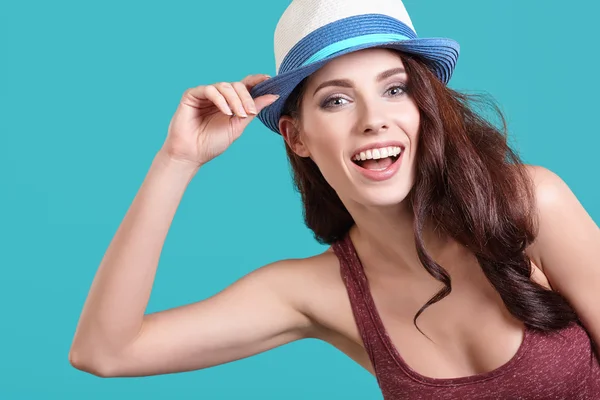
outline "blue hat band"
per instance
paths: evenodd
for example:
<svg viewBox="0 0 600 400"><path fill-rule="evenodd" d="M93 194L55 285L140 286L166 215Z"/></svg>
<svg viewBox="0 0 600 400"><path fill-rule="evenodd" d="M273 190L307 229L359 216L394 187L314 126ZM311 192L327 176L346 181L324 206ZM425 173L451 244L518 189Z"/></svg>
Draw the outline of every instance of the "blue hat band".
<svg viewBox="0 0 600 400"><path fill-rule="evenodd" d="M368 34L343 40L325 47L306 60L301 66L304 66L324 59L336 53L352 47L375 43L383 43L393 41L409 40L410 38L404 35L396 34Z"/></svg>
<svg viewBox="0 0 600 400"><path fill-rule="evenodd" d="M344 18L326 25L310 33L291 48L281 64L278 75L323 59L338 52L354 46L380 42L384 43L390 40L406 40L418 38L416 34L410 27L398 20L389 16L381 14L366 14Z"/></svg>

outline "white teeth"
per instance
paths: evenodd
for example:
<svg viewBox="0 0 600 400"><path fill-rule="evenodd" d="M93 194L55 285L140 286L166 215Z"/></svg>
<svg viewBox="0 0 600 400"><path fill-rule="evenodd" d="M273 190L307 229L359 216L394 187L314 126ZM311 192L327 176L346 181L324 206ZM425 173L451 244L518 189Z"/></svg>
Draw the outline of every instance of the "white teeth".
<svg viewBox="0 0 600 400"><path fill-rule="evenodd" d="M390 146L386 147L368 150L358 153L352 159L357 161L371 159L379 159L388 157L392 156L396 156L401 153L402 149L398 146Z"/></svg>

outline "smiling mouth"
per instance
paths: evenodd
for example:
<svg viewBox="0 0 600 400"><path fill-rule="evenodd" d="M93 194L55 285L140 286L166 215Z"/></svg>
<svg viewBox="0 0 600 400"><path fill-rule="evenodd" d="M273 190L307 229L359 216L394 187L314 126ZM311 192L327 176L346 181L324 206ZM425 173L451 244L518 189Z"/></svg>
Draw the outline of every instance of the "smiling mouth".
<svg viewBox="0 0 600 400"><path fill-rule="evenodd" d="M400 155L399 154L394 156L389 156L377 159L373 159L359 160L353 159L352 161L360 167L366 169L376 171L381 171L386 169L393 164L399 159Z"/></svg>

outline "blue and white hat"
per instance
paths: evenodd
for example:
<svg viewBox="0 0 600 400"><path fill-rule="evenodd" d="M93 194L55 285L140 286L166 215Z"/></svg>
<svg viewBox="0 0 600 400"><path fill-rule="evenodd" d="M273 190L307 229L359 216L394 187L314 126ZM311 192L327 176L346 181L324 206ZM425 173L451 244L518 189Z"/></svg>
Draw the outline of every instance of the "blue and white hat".
<svg viewBox="0 0 600 400"><path fill-rule="evenodd" d="M305 78L334 58L358 50L373 47L386 47L422 56L436 76L445 84L451 79L459 54L459 45L456 41L446 38L418 38L410 18L401 0L293 0L283 13L276 27L274 37L274 48L276 64L276 75L258 84L251 89L250 93L253 98L267 94L277 94L281 97L260 111L258 119L274 132L280 134L278 124L285 101L296 86Z"/></svg>

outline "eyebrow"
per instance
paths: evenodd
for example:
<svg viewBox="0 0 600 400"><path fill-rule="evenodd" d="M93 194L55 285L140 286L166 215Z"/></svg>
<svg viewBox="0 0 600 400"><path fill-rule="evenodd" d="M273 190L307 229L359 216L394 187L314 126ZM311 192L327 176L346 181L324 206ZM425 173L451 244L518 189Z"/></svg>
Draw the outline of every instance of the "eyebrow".
<svg viewBox="0 0 600 400"><path fill-rule="evenodd" d="M350 88L353 87L351 81L346 79L335 79L333 80L325 81L318 86L313 93L313 98L317 92L321 89L328 86L333 86L346 87ZM379 82L391 76L398 74L405 73L405 69L402 67L397 67L384 71L377 75L376 82Z"/></svg>

